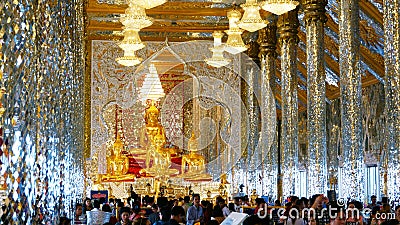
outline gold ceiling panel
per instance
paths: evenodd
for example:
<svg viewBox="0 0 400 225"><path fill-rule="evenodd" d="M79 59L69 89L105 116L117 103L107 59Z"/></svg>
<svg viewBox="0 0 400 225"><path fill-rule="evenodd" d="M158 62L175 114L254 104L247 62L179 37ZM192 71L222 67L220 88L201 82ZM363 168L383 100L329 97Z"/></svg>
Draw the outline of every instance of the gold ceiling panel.
<svg viewBox="0 0 400 225"><path fill-rule="evenodd" d="M211 2L171 2L169 1L162 5L151 9L146 9L146 14L154 18L154 25L140 30L140 36L143 41L164 41L168 36L168 40L172 42L179 42L195 40L212 40L211 34L216 30L224 31L229 28L226 16L227 12L233 8L232 4L218 4L216 5ZM88 16L87 29L88 40L102 39L111 40L121 40L122 25L119 21L119 16L125 12L127 5L109 4L100 4L95 0L89 0L85 10ZM338 59L339 55L339 46L330 36L326 35L324 39L326 49L329 54L325 55L324 59L328 67L339 77L340 75ZM373 52L366 47L361 46L360 51L364 62L381 77L385 76L383 56ZM360 21L360 37L370 45L379 45L380 37L375 29L369 25L367 21ZM383 22L383 16L375 6L370 2L360 0L359 4L361 10L375 21L381 26ZM298 65L299 71L306 77L305 61L307 57L305 51L298 51L300 61ZM339 87L327 84L327 98L332 99L339 97ZM380 82L370 73L366 71L363 77L363 86L374 84ZM327 13L328 19L326 26L332 31L338 33L338 26L331 17ZM299 90L299 99L305 104L307 97L305 91ZM264 19L269 18L271 14L261 9L261 15ZM306 34L300 31L299 37L305 44L306 40ZM306 82L299 79L299 84L307 86ZM236 8L243 13L241 7ZM300 111L305 109L301 108Z"/></svg>

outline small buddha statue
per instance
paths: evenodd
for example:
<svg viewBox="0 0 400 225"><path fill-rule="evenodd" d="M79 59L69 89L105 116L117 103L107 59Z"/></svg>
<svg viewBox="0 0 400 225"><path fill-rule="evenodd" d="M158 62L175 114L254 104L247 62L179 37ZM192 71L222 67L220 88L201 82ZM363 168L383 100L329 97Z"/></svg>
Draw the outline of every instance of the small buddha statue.
<svg viewBox="0 0 400 225"><path fill-rule="evenodd" d="M250 194L251 205L254 206L256 205L256 200L258 197L257 192L256 194L256 189L253 189L252 192L251 196Z"/></svg>
<svg viewBox="0 0 400 225"><path fill-rule="evenodd" d="M120 136L117 132L117 136L115 141L111 149L110 150L111 154L106 158L107 164L107 174L103 175L103 179L122 179L125 177L121 175L126 175L128 171L129 167L129 158L121 153L123 150L124 145L123 144L120 138Z"/></svg>
<svg viewBox="0 0 400 225"><path fill-rule="evenodd" d="M203 156L195 152L199 149L197 149L197 141L193 131L191 138L188 142L188 144L189 154L183 156L182 159L182 163L181 168L182 174L198 174L205 173L205 160ZM186 164L188 166L188 170L186 173Z"/></svg>

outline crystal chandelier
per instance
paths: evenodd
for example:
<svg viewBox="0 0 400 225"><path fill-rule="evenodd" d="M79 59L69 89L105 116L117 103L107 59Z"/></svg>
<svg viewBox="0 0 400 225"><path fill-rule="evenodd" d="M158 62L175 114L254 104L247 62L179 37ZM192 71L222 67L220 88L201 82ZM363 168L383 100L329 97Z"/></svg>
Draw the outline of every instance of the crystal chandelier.
<svg viewBox="0 0 400 225"><path fill-rule="evenodd" d="M232 54L237 54L246 50L247 48L243 41L241 36L242 32L237 23L239 22L241 17L241 13L237 10L232 10L227 12L227 16L229 20L229 30L224 31L227 33L228 37L227 41L225 45L225 51L226 51Z"/></svg>
<svg viewBox="0 0 400 225"><path fill-rule="evenodd" d="M262 8L263 9L277 15L280 15L295 9L299 3L298 1L286 0L267 0L263 3Z"/></svg>
<svg viewBox="0 0 400 225"><path fill-rule="evenodd" d="M135 4L131 2L130 1L129 6L125 11L125 14L121 15L120 22L124 25L124 29L132 29L139 30L146 27L150 26L154 23L152 18L147 16L144 8Z"/></svg>
<svg viewBox="0 0 400 225"><path fill-rule="evenodd" d="M128 29L125 30L124 31L124 39L120 42L118 43L119 47L125 51L129 51L130 52L139 50L145 47L145 46L141 40L138 32L140 32L138 30Z"/></svg>
<svg viewBox="0 0 400 225"><path fill-rule="evenodd" d="M211 53L213 53L211 58L206 59L205 62L209 65L218 68L225 66L229 64L231 60L224 58L223 54L224 50L224 48L222 44L222 40L223 34L221 31L215 31L213 32L214 42L214 47L209 49L213 52Z"/></svg>
<svg viewBox="0 0 400 225"><path fill-rule="evenodd" d="M134 1L138 1L134 3L144 8L149 9L163 4L168 0L136 0Z"/></svg>
<svg viewBox="0 0 400 225"><path fill-rule="evenodd" d="M240 6L244 9L244 13L242 18L240 22L238 23L239 27L250 32L253 32L263 28L267 26L267 23L261 18L259 10L260 10L260 7L256 0L246 0L246 3Z"/></svg>
<svg viewBox="0 0 400 225"><path fill-rule="evenodd" d="M141 62L141 58L138 58L135 53L135 51L128 51L124 50L124 56L122 57L117 58L116 61L120 64L124 66L134 66L140 63Z"/></svg>
<svg viewBox="0 0 400 225"><path fill-rule="evenodd" d="M146 76L144 80L143 84L140 90L140 93L141 101L145 104L148 99L151 100L156 101L161 98L165 96L165 94L160 81L156 68L154 64L150 64L149 68L149 72Z"/></svg>

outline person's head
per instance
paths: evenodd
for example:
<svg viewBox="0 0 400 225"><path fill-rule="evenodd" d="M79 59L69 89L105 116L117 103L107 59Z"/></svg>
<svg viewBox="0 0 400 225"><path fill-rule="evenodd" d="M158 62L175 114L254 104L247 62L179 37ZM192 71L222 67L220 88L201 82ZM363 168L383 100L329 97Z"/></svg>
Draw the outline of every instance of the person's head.
<svg viewBox="0 0 400 225"><path fill-rule="evenodd" d="M400 220L400 205L397 205L395 208L395 212L396 218L399 222Z"/></svg>
<svg viewBox="0 0 400 225"><path fill-rule="evenodd" d="M153 204L151 207L151 208L154 214L155 213L159 211L159 208L157 204Z"/></svg>
<svg viewBox="0 0 400 225"><path fill-rule="evenodd" d="M235 197L234 200L234 204L237 205L241 205L240 197Z"/></svg>
<svg viewBox="0 0 400 225"><path fill-rule="evenodd" d="M279 200L275 200L274 205L275 206L281 206L281 204Z"/></svg>
<svg viewBox="0 0 400 225"><path fill-rule="evenodd" d="M308 219L308 225L318 225L319 224L317 219L314 217L312 217Z"/></svg>
<svg viewBox="0 0 400 225"><path fill-rule="evenodd" d="M297 201L296 199L295 205L299 207L300 209L301 210L305 208L306 207L304 201L300 199L298 199Z"/></svg>
<svg viewBox="0 0 400 225"><path fill-rule="evenodd" d="M372 195L371 198L371 202L372 204L376 204L377 198L375 195Z"/></svg>
<svg viewBox="0 0 400 225"><path fill-rule="evenodd" d="M176 206L180 205L179 204L179 201L176 199L174 199L173 202L173 207Z"/></svg>
<svg viewBox="0 0 400 225"><path fill-rule="evenodd" d="M83 208L82 204L78 203L77 203L75 207L75 215L76 217L80 217L82 214Z"/></svg>
<svg viewBox="0 0 400 225"><path fill-rule="evenodd" d="M126 222L129 220L130 212L130 208L128 207L121 207L120 211L120 215L121 221Z"/></svg>
<svg viewBox="0 0 400 225"><path fill-rule="evenodd" d="M218 201L218 205L221 207L219 208L223 208L225 205L225 200L224 199L221 199Z"/></svg>
<svg viewBox="0 0 400 225"><path fill-rule="evenodd" d="M88 206L92 206L91 203L91 199L90 198L86 198L85 201L85 205Z"/></svg>
<svg viewBox="0 0 400 225"><path fill-rule="evenodd" d="M190 196L185 196L184 198L184 202L187 203L191 202L190 201Z"/></svg>
<svg viewBox="0 0 400 225"><path fill-rule="evenodd" d="M70 225L71 224L71 220L66 217L60 217L60 225Z"/></svg>
<svg viewBox="0 0 400 225"><path fill-rule="evenodd" d="M178 206L174 206L173 208L172 206L171 213L171 219L173 219L177 221L178 223L182 222L184 217L185 217L185 212L183 208L184 207Z"/></svg>
<svg viewBox="0 0 400 225"><path fill-rule="evenodd" d="M265 200L262 198L256 198L255 201L257 206L260 207L264 207L265 203Z"/></svg>
<svg viewBox="0 0 400 225"><path fill-rule="evenodd" d="M100 209L100 201L97 199L95 199L93 203L93 207L99 209Z"/></svg>
<svg viewBox="0 0 400 225"><path fill-rule="evenodd" d="M112 212L112 210L109 204L104 204L102 207L102 211L107 212Z"/></svg>
<svg viewBox="0 0 400 225"><path fill-rule="evenodd" d="M196 207L200 205L200 195L198 194L194 194L193 197L193 203Z"/></svg>
<svg viewBox="0 0 400 225"><path fill-rule="evenodd" d="M337 214L335 219L334 220L333 225L345 225L346 223L346 216L344 211L342 210L340 210Z"/></svg>

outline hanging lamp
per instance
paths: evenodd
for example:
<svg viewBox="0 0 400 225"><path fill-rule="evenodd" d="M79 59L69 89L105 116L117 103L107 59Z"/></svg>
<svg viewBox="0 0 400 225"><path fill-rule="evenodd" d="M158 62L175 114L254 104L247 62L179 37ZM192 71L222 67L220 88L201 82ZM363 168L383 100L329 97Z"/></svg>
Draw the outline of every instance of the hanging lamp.
<svg viewBox="0 0 400 225"><path fill-rule="evenodd" d="M223 33L220 31L215 31L213 32L214 42L214 47L209 49L212 51L212 57L204 60L209 65L218 68L228 65L231 61L232 60L224 58L223 54L224 50L224 46L222 45L222 41Z"/></svg>
<svg viewBox="0 0 400 225"><path fill-rule="evenodd" d="M239 22L241 17L241 13L238 10L234 9L227 12L227 16L229 20L229 30L224 31L228 36L227 43L226 41L225 47L225 51L229 52L231 54L237 54L246 50L247 50L247 48L243 41L241 36L242 32L237 23Z"/></svg>
<svg viewBox="0 0 400 225"><path fill-rule="evenodd" d="M280 15L295 9L299 3L299 1L285 0L266 0L262 5L262 9L263 9L277 15Z"/></svg>
<svg viewBox="0 0 400 225"><path fill-rule="evenodd" d="M254 32L267 26L267 22L261 18L260 13L259 11L261 7L260 6L257 2L257 0L246 0L246 3L241 5L242 9L243 7L244 13L242 18L237 25L241 28L250 32Z"/></svg>

